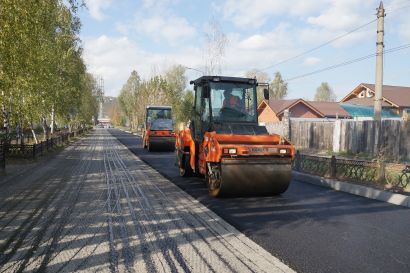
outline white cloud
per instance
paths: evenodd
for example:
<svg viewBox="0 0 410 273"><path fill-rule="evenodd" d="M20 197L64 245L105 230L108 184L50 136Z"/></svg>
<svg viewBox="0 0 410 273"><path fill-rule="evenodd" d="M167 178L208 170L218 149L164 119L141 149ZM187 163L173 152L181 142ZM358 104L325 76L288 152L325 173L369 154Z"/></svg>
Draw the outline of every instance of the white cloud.
<svg viewBox="0 0 410 273"><path fill-rule="evenodd" d="M303 61L304 65L309 66L313 66L321 62L321 59L314 57L307 57L306 59L305 57L304 63Z"/></svg>
<svg viewBox="0 0 410 273"><path fill-rule="evenodd" d="M296 0L278 1L270 0L266 1L250 0L226 0L224 6L218 6L214 4L218 12L222 13L225 19L232 22L239 27L252 27L257 28L262 26L273 18L279 18L284 22L292 22L292 25L288 24L288 31L298 38L293 40L296 44L302 47L318 45L345 33L375 18L374 10L377 5L377 0L366 1L358 0L320 0L314 1ZM365 39L369 35L369 31L373 30L370 26L346 36L331 45L335 47L343 47L350 46ZM246 41L243 41L243 45L252 48L263 48L269 40L259 34L255 34ZM282 35L282 38L289 39L286 35Z"/></svg>
<svg viewBox="0 0 410 273"><path fill-rule="evenodd" d="M175 45L184 42L184 40L191 38L195 36L196 32L195 28L189 24L189 23L185 18L176 16L163 16L155 15L157 16L150 17L146 19L138 20L136 24L136 29L140 32L145 34L153 38L156 42L163 40L163 39L170 44Z"/></svg>
<svg viewBox="0 0 410 273"><path fill-rule="evenodd" d="M262 49L268 47L270 43L270 41L268 38L268 37L258 34L254 35L252 35L252 36L240 42L240 47L244 49Z"/></svg>
<svg viewBox="0 0 410 273"><path fill-rule="evenodd" d="M298 32L299 43L307 46L316 46L329 41L337 37L347 33L348 30L331 30L322 28L312 27L307 27L297 30L293 30ZM369 37L375 37L375 30L371 28L368 28L361 31L355 32L343 37L342 38L331 43L331 46L338 48L347 47L355 44L366 39L369 40Z"/></svg>
<svg viewBox="0 0 410 273"><path fill-rule="evenodd" d="M172 64L182 64L187 66L196 67L200 64L200 59L201 53L199 49L187 46L183 47L177 53L155 53L146 51L142 49L136 44L126 37L115 38L104 35L94 39L84 40L84 58L90 73L103 77L105 82L105 90L107 95L117 96L119 91L129 76L132 70L136 70L142 77L146 78L153 75L153 69L161 65L161 67Z"/></svg>
<svg viewBox="0 0 410 273"><path fill-rule="evenodd" d="M291 46L291 42L292 38L289 31L290 27L289 24L281 23L272 31L259 34L256 34L246 38L239 43L239 48L253 50L267 49L270 48L272 49Z"/></svg>
<svg viewBox="0 0 410 273"><path fill-rule="evenodd" d="M402 12L401 16L399 17L398 18L397 23L397 27L399 38L403 43L410 43L410 18L408 15L408 13Z"/></svg>
<svg viewBox="0 0 410 273"><path fill-rule="evenodd" d="M161 10L166 8L171 5L175 5L180 1L178 0L143 0L143 4L144 8L151 9Z"/></svg>
<svg viewBox="0 0 410 273"><path fill-rule="evenodd" d="M295 55L298 51L294 44L294 37L290 34L288 25L284 24L278 24L280 25L270 32L261 33L243 38L236 34L229 34L228 37L230 42L226 50L225 63L225 67L224 74L243 76L245 72L254 69L262 69Z"/></svg>
<svg viewBox="0 0 410 273"><path fill-rule="evenodd" d="M404 41L405 42L409 43L410 41L410 22L406 24L404 23L400 25L399 30L400 39Z"/></svg>
<svg viewBox="0 0 410 273"><path fill-rule="evenodd" d="M369 1L350 0L338 1L334 0L326 9L322 11L320 15L316 16L312 16L308 17L307 22L312 25L321 27L328 30L344 30L353 28L358 26L372 19L375 19L374 10L374 4Z"/></svg>
<svg viewBox="0 0 410 273"><path fill-rule="evenodd" d="M219 7L214 4L214 6L218 11L223 13L225 19L233 22L236 26L243 27L259 27L266 23L269 18L274 16L290 14L291 15L300 16L308 14L315 11L329 0L308 1L304 0L289 0L285 1L265 0L266 1L258 0L227 0L224 5Z"/></svg>
<svg viewBox="0 0 410 273"><path fill-rule="evenodd" d="M89 10L90 15L95 19L100 21L104 19L106 17L105 16L102 11L103 10L111 6L112 2L112 0L86 0L86 4Z"/></svg>

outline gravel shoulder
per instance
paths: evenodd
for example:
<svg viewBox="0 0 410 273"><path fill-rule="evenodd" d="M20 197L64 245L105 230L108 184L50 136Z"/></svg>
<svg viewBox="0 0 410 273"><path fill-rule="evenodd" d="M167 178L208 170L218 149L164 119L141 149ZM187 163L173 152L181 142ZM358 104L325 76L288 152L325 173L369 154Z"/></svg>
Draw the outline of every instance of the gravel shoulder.
<svg viewBox="0 0 410 273"><path fill-rule="evenodd" d="M134 155L106 130L100 129L57 155L50 161L33 169L30 173L0 182L0 272L177 272L293 272L292 270L196 200L180 189Z"/></svg>

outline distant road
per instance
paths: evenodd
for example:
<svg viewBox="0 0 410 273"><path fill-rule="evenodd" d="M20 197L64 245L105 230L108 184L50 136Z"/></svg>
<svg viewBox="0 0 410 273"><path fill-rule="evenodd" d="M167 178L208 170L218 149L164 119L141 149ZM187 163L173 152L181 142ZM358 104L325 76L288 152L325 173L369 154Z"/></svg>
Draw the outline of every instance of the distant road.
<svg viewBox="0 0 410 273"><path fill-rule="evenodd" d="M226 199L215 199L208 196L203 179L199 178L191 178L187 179L179 177L177 168L174 164L175 160L175 153L149 153L141 148L141 139L136 136L114 129L110 132L115 136L134 153L169 179L248 236L275 256L281 259L298 272L359 272L363 273L390 272L410 272L410 209L364 198L297 181L293 181L288 191L284 195L273 197L236 198Z"/></svg>
<svg viewBox="0 0 410 273"><path fill-rule="evenodd" d="M211 211L177 187L135 156L105 129L99 129L46 162L42 161L36 168L27 169L16 176L5 179L0 176L0 272L218 272L293 272L293 271Z"/></svg>

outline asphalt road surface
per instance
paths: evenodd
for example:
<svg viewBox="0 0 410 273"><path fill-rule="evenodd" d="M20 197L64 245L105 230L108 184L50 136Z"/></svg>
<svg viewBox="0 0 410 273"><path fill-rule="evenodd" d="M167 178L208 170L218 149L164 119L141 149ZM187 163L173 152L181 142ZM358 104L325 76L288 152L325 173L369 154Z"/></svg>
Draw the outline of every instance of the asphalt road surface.
<svg viewBox="0 0 410 273"><path fill-rule="evenodd" d="M275 256L281 259L293 269L299 272L391 272L410 272L410 209L364 198L293 180L288 191L280 196L243 198L217 199L208 196L203 179L194 177L190 179L179 177L174 154L167 152L155 152L149 153L141 147L141 139L137 136L114 129L110 132L115 136L135 154L181 188L253 240L258 244Z"/></svg>
<svg viewBox="0 0 410 273"><path fill-rule="evenodd" d="M105 129L101 129L71 146L47 162L26 169L17 175L9 177L0 177L0 272L270 272L294 272L269 253L165 178L134 155Z"/></svg>

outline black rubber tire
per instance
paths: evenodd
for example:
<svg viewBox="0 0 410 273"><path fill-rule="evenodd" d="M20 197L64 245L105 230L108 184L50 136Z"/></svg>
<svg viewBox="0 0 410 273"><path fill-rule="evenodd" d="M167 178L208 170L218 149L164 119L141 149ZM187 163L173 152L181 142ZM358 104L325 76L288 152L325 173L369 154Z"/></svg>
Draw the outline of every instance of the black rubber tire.
<svg viewBox="0 0 410 273"><path fill-rule="evenodd" d="M184 155L182 158L182 164L180 164L179 169L180 176L185 177L189 177L193 175L193 171L189 163L189 160L186 160ZM182 165L183 167L180 166Z"/></svg>
<svg viewBox="0 0 410 273"><path fill-rule="evenodd" d="M219 182L219 187L215 187L217 188L211 186L212 184L216 184L214 183L212 183L211 178L208 173L208 167L206 171L205 179L209 194L213 197L220 197L221 195L221 189L222 181Z"/></svg>
<svg viewBox="0 0 410 273"><path fill-rule="evenodd" d="M148 141L147 148L149 152L152 152L154 150L152 146L152 144L151 146L149 142Z"/></svg>

